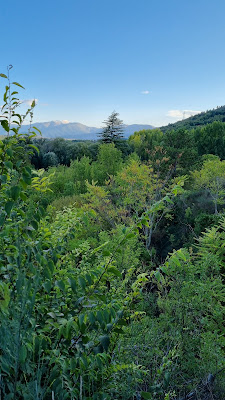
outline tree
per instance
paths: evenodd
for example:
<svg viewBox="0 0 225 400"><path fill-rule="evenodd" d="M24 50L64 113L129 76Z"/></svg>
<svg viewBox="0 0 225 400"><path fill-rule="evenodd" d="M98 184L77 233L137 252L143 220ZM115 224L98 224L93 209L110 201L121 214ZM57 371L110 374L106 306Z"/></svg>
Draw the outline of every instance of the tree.
<svg viewBox="0 0 225 400"><path fill-rule="evenodd" d="M114 144L115 143L104 144L104 143L100 145L99 150L97 161L92 164L92 172L94 181L98 180L98 184L103 185L106 179L107 179L112 175L114 176L121 169L122 165L122 155L121 151L116 148Z"/></svg>
<svg viewBox="0 0 225 400"><path fill-rule="evenodd" d="M51 151L49 152L44 154L43 159L43 164L45 168L47 168L51 166L54 166L58 165L58 158L56 154L54 154L56 153Z"/></svg>
<svg viewBox="0 0 225 400"><path fill-rule="evenodd" d="M126 218L132 217L137 220L138 220L143 213L146 215L148 222L146 220L140 227L144 232L146 249L150 249L153 235L163 217L169 218L170 214L172 201L171 198L182 192L183 181L178 181L178 177L170 183L168 177L162 178L159 171L154 171L154 168L150 165L141 164L139 161L131 160L129 164L124 167L117 175L115 179L116 187L115 193L118 197L121 204L125 209Z"/></svg>
<svg viewBox="0 0 225 400"><path fill-rule="evenodd" d="M101 141L104 143L115 143L119 141L123 138L123 121L118 118L119 114L115 111L113 111L106 121L102 122L107 126L104 127L102 131L99 135L101 137Z"/></svg>
<svg viewBox="0 0 225 400"><path fill-rule="evenodd" d="M135 133L129 137L128 142L133 146L134 150L142 160L148 160L151 158L150 156L153 151L154 151L155 147L160 146L162 145L164 136L162 132L160 129L156 129L150 130L151 129L147 130L142 130L137 132L133 132Z"/></svg>
<svg viewBox="0 0 225 400"><path fill-rule="evenodd" d="M199 156L206 154L211 154L216 155L222 159L225 159L224 143L225 145L225 125L223 122L215 121L212 123L206 125L202 127L198 127L194 132L194 137Z"/></svg>
<svg viewBox="0 0 225 400"><path fill-rule="evenodd" d="M205 161L201 170L199 171L194 171L192 175L194 179L196 187L201 188L207 190L214 203L215 209L215 214L218 214L218 204L224 204L225 196L225 192L224 188L225 184L225 161L221 161L218 157L213 158L215 159L210 159Z"/></svg>

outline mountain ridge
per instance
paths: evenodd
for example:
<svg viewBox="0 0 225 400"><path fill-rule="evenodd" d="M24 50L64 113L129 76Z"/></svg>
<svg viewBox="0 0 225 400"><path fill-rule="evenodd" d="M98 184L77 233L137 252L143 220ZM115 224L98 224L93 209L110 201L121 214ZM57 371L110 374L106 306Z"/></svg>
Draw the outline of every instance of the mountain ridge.
<svg viewBox="0 0 225 400"><path fill-rule="evenodd" d="M78 122L61 121L55 120L57 121L38 122L31 125L33 127L34 126L40 130L42 134L42 137L51 139L59 137L66 139L75 140L95 140L100 139L98 135L102 130L102 128L92 127L83 124ZM139 131L145 129L154 129L154 126L145 124L137 124L125 125L124 123L124 136L126 139L136 131ZM24 125L21 129L21 133L27 133L30 125ZM0 134L4 133L3 129L0 128Z"/></svg>
<svg viewBox="0 0 225 400"><path fill-rule="evenodd" d="M224 106L220 106L214 109L208 110L197 114L190 117L174 123L169 124L165 126L161 126L159 129L164 133L171 130L185 129L188 130L193 129L197 127L206 125L211 123L215 121L224 122L225 122L225 104Z"/></svg>

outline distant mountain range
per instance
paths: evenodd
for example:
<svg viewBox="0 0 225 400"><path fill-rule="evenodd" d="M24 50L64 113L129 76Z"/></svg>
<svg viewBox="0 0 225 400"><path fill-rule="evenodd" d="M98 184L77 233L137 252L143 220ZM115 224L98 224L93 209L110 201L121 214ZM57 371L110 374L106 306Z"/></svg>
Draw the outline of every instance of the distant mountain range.
<svg viewBox="0 0 225 400"><path fill-rule="evenodd" d="M91 127L84 125L80 123L76 122L71 123L66 121L49 121L51 122L36 123L32 125L36 127L42 132L42 137L47 138L55 138L59 137L67 139L76 140L95 140L99 139L98 133L102 131L102 128ZM154 129L153 125L132 124L134 125L124 125L124 137L127 138L131 135L136 131L139 131L145 129ZM24 125L22 129L21 128L21 133L26 133L29 127L28 125ZM0 134L4 134L4 130L0 128Z"/></svg>
<svg viewBox="0 0 225 400"><path fill-rule="evenodd" d="M55 138L59 137L67 139L76 140L98 140L98 133L102 131L102 128L90 127L80 123L76 122L71 123L67 121L49 121L51 122L36 123L32 125L36 126L42 133L42 137L47 138ZM163 126L159 128L164 133L170 130L186 129L189 130L194 128L198 126L202 126L213 122L214 121L218 121L225 122L225 106L222 106L215 109L206 111L193 116L182 120L172 124L168 124L167 126ZM135 132L140 131L146 129L154 129L154 126L150 125L140 124L134 124L132 125L124 125L124 137L127 138ZM21 128L21 133L26 133L28 129L29 125L24 125L22 129ZM0 124L0 135L3 135L5 133Z"/></svg>

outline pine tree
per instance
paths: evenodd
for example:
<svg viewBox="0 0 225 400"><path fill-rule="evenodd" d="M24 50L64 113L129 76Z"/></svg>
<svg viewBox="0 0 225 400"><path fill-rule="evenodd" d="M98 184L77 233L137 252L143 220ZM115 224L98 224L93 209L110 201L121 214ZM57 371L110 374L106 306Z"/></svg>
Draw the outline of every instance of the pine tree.
<svg viewBox="0 0 225 400"><path fill-rule="evenodd" d="M103 129L101 133L99 133L100 138L103 143L115 143L119 141L123 138L123 121L118 118L119 114L115 111L113 111L111 115L108 118L108 119L103 122L106 126Z"/></svg>

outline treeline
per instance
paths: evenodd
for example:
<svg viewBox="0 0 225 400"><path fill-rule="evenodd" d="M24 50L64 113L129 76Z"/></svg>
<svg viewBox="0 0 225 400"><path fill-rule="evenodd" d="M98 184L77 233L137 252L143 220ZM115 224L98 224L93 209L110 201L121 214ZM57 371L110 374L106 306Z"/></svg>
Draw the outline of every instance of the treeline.
<svg viewBox="0 0 225 400"><path fill-rule="evenodd" d="M141 160L146 161L152 159L153 154L158 146L162 147L164 152L166 152L168 157L175 163L179 162L180 172L184 172L194 168L201 161L201 157L205 154L211 154L216 155L222 159L225 159L225 123L221 122L214 122L205 126L187 130L183 129L167 131L164 135L161 129L147 130L136 132L127 140L121 140L114 145L122 152L123 158L134 152L138 154ZM83 141L84 142L66 140L61 138L55 139L39 139L33 140L33 144L39 149L32 158L32 164L37 168L46 168L59 165L59 164L69 166L71 161L79 160L84 156L89 157L92 161L96 161L101 140L95 142Z"/></svg>
<svg viewBox="0 0 225 400"><path fill-rule="evenodd" d="M32 163L37 169L44 168L46 169L52 166L63 165L70 166L71 161L78 160L85 156L90 158L91 160L96 161L97 158L100 141L72 141L66 140L62 138L50 139L41 139L33 140L33 144L37 147L38 151L33 155L32 159ZM132 151L131 145L125 140L123 140L117 146L122 152L125 156L131 153Z"/></svg>
<svg viewBox="0 0 225 400"><path fill-rule="evenodd" d="M147 160L151 159L151 153L154 152L157 146L161 146L173 163L177 163L182 173L196 167L201 160L201 156L208 154L212 154L224 159L225 157L225 150L224 146L225 142L225 123L221 122L213 122L212 124L208 124L202 127L198 127L194 129L181 129L168 131L164 134L161 130L157 129L152 131L142 131L134 133L129 139L130 144L132 145L135 152L140 156L142 160Z"/></svg>

